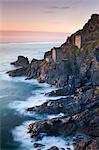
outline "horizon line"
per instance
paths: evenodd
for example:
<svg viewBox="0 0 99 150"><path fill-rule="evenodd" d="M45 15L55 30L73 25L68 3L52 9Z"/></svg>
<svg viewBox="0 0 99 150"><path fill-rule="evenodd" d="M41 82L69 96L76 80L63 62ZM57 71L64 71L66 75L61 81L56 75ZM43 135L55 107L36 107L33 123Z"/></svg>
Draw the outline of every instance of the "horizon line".
<svg viewBox="0 0 99 150"><path fill-rule="evenodd" d="M62 32L64 31L60 32L56 32L55 30L55 32L51 31L53 32L45 31L31 31L19 30L0 30L0 32L20 32L33 33L31 32L36 33L61 33L72 34L69 32L65 32L67 31Z"/></svg>

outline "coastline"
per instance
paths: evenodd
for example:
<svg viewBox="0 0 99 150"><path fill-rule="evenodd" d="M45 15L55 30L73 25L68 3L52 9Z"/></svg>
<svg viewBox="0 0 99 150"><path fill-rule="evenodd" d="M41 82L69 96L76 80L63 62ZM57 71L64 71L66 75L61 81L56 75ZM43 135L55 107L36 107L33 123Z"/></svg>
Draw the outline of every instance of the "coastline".
<svg viewBox="0 0 99 150"><path fill-rule="evenodd" d="M77 150L86 148L90 149L91 146L94 149L98 149L98 143L99 137L98 132L98 116L99 106L98 108L99 102L99 79L98 75L99 71L99 65L98 55L97 51L99 50L99 39L98 41L99 34L98 30L99 14L93 14L86 25L80 30L68 37L66 42L59 47L55 47L51 49L51 51L45 53L44 58L41 60L33 59L29 64L28 58L23 56L18 56L17 61L10 63L13 65L20 68L15 69L17 70L8 71L9 76L13 77L22 76L26 76L26 80L34 78L34 79L38 79L39 83L47 83L51 85L55 85L56 87L63 88L61 89L55 90L46 94L50 97L49 101L43 103L43 104L27 108L27 112L35 112L41 115L44 114L55 114L64 113L64 116L59 117L59 116L51 119L47 119L39 121L29 124L28 129L28 134L30 134L31 138L35 140L34 147L43 149L42 148L46 145L42 145L42 143L37 144L37 140L38 141L46 136L58 136L62 135L67 136L71 135L77 132L83 133L84 134L90 136L90 139L86 139L86 140L78 138L78 141L74 142L74 149ZM52 101L51 96L67 96L64 98L57 99ZM57 150L60 148L53 147L48 150ZM93 25L93 24L93 22L97 23ZM83 42L81 40L83 36ZM92 24L93 28L90 27ZM75 40L77 37L77 41ZM74 40L76 41L74 44Z"/></svg>
<svg viewBox="0 0 99 150"><path fill-rule="evenodd" d="M45 84L40 84L36 81L38 80L24 80L24 77L19 77L13 78L8 76L5 72L16 68L9 64L12 61L17 57L19 53L23 53L23 55L27 55L30 60L32 59L30 57L34 56L38 57L42 57L42 54L48 49L53 46L53 43L47 44L42 44L42 47L43 49L40 54L36 56L36 55L38 52L40 46L37 43L36 48L31 44L24 44L23 42L22 46L21 46L17 44L7 44L2 47L1 45L0 50L0 57L2 54L2 59L0 59L0 124L0 133L1 137L0 144L0 149L20 149L21 143L21 141L18 142L14 140L14 136L12 133L15 127L18 126L19 126L24 122L33 118L32 115L31 116L29 112L28 114L25 110L27 103L32 105L34 96L37 96L37 99L40 99L39 95L41 95L40 93L43 93L44 89L47 89L47 85ZM13 108L12 109L13 103L14 105L17 100L17 106ZM22 107L21 102L24 102L24 107L25 108L21 109ZM26 103L26 102L28 99L32 99L31 100ZM34 116L37 117L38 119L40 118L42 118L38 116ZM35 53L34 49L37 49L36 53ZM43 96L42 95L42 100L43 100ZM37 95L36 93L37 90ZM16 110L18 109L19 111Z"/></svg>

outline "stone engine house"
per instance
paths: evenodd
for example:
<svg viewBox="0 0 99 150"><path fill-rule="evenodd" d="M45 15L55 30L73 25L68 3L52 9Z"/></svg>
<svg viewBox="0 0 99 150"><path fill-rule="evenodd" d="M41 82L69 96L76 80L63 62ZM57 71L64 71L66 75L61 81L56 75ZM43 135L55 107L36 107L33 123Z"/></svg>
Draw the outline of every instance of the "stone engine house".
<svg viewBox="0 0 99 150"><path fill-rule="evenodd" d="M74 42L75 46L76 46L80 49L82 46L82 39L81 35L76 35L75 37L75 41Z"/></svg>
<svg viewBox="0 0 99 150"><path fill-rule="evenodd" d="M52 54L52 61L57 62L55 63L60 63L62 59L62 50L59 46L58 48L55 47L51 50Z"/></svg>

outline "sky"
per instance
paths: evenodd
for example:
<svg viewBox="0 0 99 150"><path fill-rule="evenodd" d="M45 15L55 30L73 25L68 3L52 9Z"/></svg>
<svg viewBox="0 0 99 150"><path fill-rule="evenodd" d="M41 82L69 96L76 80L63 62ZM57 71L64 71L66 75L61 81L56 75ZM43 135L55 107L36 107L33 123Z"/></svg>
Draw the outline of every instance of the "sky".
<svg viewBox="0 0 99 150"><path fill-rule="evenodd" d="M62 39L66 36L74 32L83 27L83 26L87 21L93 13L99 13L99 0L0 0L0 40L45 40Z"/></svg>

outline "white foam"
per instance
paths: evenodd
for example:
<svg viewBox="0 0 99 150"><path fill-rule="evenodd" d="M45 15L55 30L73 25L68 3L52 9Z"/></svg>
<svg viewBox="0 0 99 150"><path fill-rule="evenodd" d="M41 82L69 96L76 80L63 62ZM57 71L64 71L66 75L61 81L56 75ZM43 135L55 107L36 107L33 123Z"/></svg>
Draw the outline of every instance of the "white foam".
<svg viewBox="0 0 99 150"><path fill-rule="evenodd" d="M26 133L28 132L28 126L29 124L35 122L33 121L28 121L24 123L20 126L18 126L12 131L14 138L15 141L20 142L20 149L23 150L34 150L32 149L36 150L37 149L33 148L33 143L34 145L35 141L32 141L34 140L30 138L30 134ZM46 150L52 147L52 146L56 146L60 148L65 148L65 150L68 148L72 148L70 149L73 150L72 140L71 142L70 138L67 138L70 140L67 140L62 137L49 136L45 136L42 138L43 139L35 143L40 143L46 146L42 147L42 150ZM67 144L68 143L71 145L67 146Z"/></svg>
<svg viewBox="0 0 99 150"><path fill-rule="evenodd" d="M27 83L35 85L35 84L37 85L44 86L40 84L39 84L37 80L36 79L26 80L24 79L27 77L10 77L7 73L3 72L0 72L0 80L7 81L16 82L20 82ZM47 86L46 83L45 86Z"/></svg>
<svg viewBox="0 0 99 150"><path fill-rule="evenodd" d="M33 114L31 112L27 112L26 109L32 107L39 106L43 104L44 102L48 101L49 98L46 96L45 97L45 93L44 90L46 89L44 89L36 91L36 94L30 97L26 100L22 101L15 101L10 103L9 106L10 108L14 109L21 114L28 116L28 115L30 116ZM51 100L55 100L59 98L62 98L60 97L52 97ZM51 90L49 87L48 91ZM50 115L49 117L51 117ZM46 90L47 92L47 89Z"/></svg>
<svg viewBox="0 0 99 150"><path fill-rule="evenodd" d="M32 80L34 79L30 80L25 80L26 77L11 77L7 74L3 72L0 72L0 79L2 80L14 82L22 82L34 84L38 84L37 80Z"/></svg>
<svg viewBox="0 0 99 150"><path fill-rule="evenodd" d="M11 81L11 77L7 74L3 72L0 72L0 80Z"/></svg>
<svg viewBox="0 0 99 150"><path fill-rule="evenodd" d="M26 122L20 126L17 126L12 132L14 138L14 142L15 141L20 143L21 150L32 150L33 149L33 145L31 141L30 135L26 133L28 132L28 126L31 122L32 121L27 121L29 122Z"/></svg>
<svg viewBox="0 0 99 150"><path fill-rule="evenodd" d="M8 97L8 95L0 95L0 99L3 98Z"/></svg>
<svg viewBox="0 0 99 150"><path fill-rule="evenodd" d="M49 136L45 137L40 141L37 142L40 143L46 146L43 148L42 149L42 150L46 150L52 147L53 146L55 146L59 148L65 148L63 149L67 150L67 148L71 148L69 149L73 150L73 146L71 141L69 141L69 144L71 145L67 146L67 142L66 139L62 138L62 137Z"/></svg>
<svg viewBox="0 0 99 150"><path fill-rule="evenodd" d="M55 115L51 114L53 115L48 115L48 119L50 119L58 117L64 116L64 113L60 113Z"/></svg>
<svg viewBox="0 0 99 150"><path fill-rule="evenodd" d="M0 80L2 80L14 82L20 82L29 83L35 85L35 84L41 86L39 87L44 87L45 88L44 90L45 94L47 92L49 92L53 90L58 89L54 86L52 86L46 83L40 83L35 79L26 80L25 81L26 77L10 77L7 73L3 72L0 72Z"/></svg>
<svg viewBox="0 0 99 150"><path fill-rule="evenodd" d="M32 95L33 96L31 96L27 99L23 101L17 101L17 100L10 103L9 106L10 108L14 109L20 113L20 114L27 115L32 115L32 113L28 112L27 114L26 110L27 108L41 105L42 104L48 100L49 99L48 96L45 95L45 93L50 92L51 92L51 91L56 89L55 87L51 87L51 86L45 83L43 84L38 83L37 80L32 80L33 85L35 85L35 84L39 86L37 87L42 87L40 89L38 88L39 89L35 90L35 94L33 90ZM16 78L19 80L13 80L18 82L20 82L18 81L24 82L24 79L22 78ZM58 98L61 98L59 97L53 97L50 99L54 100ZM25 82L27 82L26 80ZM29 81L28 82L29 84ZM30 82L31 84L31 81Z"/></svg>

